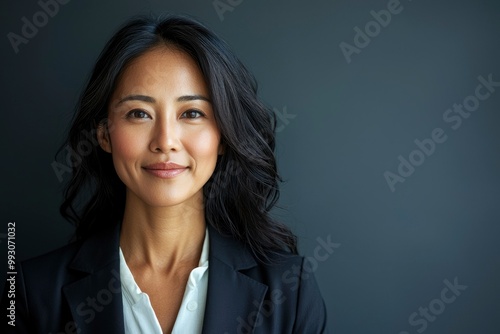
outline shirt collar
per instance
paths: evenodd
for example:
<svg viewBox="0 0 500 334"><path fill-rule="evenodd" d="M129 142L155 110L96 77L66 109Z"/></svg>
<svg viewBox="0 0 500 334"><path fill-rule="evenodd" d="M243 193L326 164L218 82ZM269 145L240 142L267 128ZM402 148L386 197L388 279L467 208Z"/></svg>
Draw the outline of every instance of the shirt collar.
<svg viewBox="0 0 500 334"><path fill-rule="evenodd" d="M202 248L202 252L200 258L198 266L201 267L208 267L209 253L209 236L208 227L207 227L205 232L205 236L204 241Z"/></svg>

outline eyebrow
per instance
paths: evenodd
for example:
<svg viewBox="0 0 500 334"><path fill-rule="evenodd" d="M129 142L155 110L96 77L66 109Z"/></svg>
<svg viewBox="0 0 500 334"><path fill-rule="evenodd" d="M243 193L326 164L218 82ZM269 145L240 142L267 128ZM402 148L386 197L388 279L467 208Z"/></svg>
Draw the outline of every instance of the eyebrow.
<svg viewBox="0 0 500 334"><path fill-rule="evenodd" d="M184 102L198 100L202 100L211 103L210 99L202 95L196 94L194 95L186 95L182 96L177 99L178 102Z"/></svg>
<svg viewBox="0 0 500 334"><path fill-rule="evenodd" d="M156 100L152 97L144 95L129 95L119 100L116 105L117 106L127 101L141 101L149 103L156 103ZM192 95L185 95L181 96L176 100L179 102L185 102L198 100L202 100L211 103L210 99L202 95L196 94Z"/></svg>

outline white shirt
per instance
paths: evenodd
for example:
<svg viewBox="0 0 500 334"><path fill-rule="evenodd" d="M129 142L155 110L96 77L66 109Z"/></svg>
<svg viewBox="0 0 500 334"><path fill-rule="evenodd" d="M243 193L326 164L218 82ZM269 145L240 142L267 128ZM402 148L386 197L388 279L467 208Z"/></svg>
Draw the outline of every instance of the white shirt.
<svg viewBox="0 0 500 334"><path fill-rule="evenodd" d="M175 323L173 327L172 334L201 333L203 324L205 307L208 284L208 259L209 245L208 228L205 233L204 241L198 267L194 268L190 273L180 308ZM162 334L162 331L153 309L148 295L142 292L136 283L132 274L127 265L120 247L120 275L122 291L124 321L126 334L148 333L149 334Z"/></svg>

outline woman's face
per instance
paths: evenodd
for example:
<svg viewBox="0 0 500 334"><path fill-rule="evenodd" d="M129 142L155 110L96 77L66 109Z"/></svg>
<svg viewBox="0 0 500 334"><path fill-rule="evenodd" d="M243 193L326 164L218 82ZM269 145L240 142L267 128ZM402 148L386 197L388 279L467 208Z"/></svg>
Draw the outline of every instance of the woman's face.
<svg viewBox="0 0 500 334"><path fill-rule="evenodd" d="M116 172L127 188L127 199L131 196L151 206L171 206L179 204L189 204L196 205L202 197L202 188L213 173L220 149L220 133L216 123L208 89L201 72L194 60L185 53L174 48L161 46L149 51L137 58L125 68L118 80L117 86L110 100L108 115L108 128L100 127L98 133L102 149L111 153Z"/></svg>

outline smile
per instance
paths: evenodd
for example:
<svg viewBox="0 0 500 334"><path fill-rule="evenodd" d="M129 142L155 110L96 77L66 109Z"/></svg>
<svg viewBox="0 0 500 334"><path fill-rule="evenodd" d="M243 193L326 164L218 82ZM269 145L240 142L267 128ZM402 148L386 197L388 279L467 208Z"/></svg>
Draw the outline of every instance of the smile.
<svg viewBox="0 0 500 334"><path fill-rule="evenodd" d="M159 163L153 164L143 167L144 170L153 175L157 177L166 179L175 177L188 169L188 167L183 166L170 162L165 163Z"/></svg>

